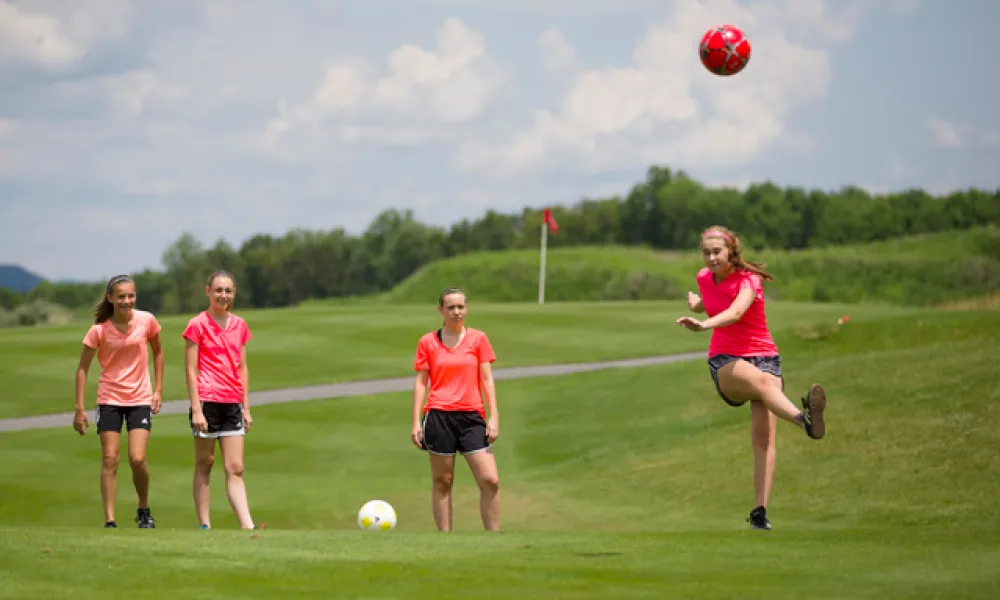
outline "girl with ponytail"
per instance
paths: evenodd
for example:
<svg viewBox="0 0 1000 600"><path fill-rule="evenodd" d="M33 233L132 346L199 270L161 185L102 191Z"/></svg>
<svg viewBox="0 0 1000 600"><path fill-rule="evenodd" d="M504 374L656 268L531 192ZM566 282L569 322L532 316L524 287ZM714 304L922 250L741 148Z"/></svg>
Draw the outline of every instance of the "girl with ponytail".
<svg viewBox="0 0 1000 600"><path fill-rule="evenodd" d="M825 434L826 395L822 386L816 383L810 387L799 409L785 396L781 357L769 331L766 318L763 282L774 280L761 264L744 259L742 242L733 232L723 226L712 226L702 234L700 246L705 266L696 274L700 295L688 291L688 307L694 313L707 313L709 319L701 320L690 317L679 318L676 323L694 332L712 330L708 353L708 365L718 393L728 405L738 407L750 402L756 505L747 520L754 529L772 529L766 514L775 467L776 416L802 428L811 439L822 439Z"/></svg>
<svg viewBox="0 0 1000 600"><path fill-rule="evenodd" d="M96 424L101 443L103 456L100 485L105 514L105 528L117 528L115 517L115 501L121 430L124 423L128 437L128 457L138 502L135 520L139 528L155 528L148 501L150 476L146 460L146 453L153 415L160 411L164 366L164 355L159 336L161 328L152 313L135 309L136 285L129 275L118 275L109 280L104 293L94 308L94 322L83 339L83 347L75 378L76 403L73 427L82 437L89 426L85 405L85 389L89 369L95 354L101 367L97 393ZM148 351L153 350L155 377L155 390L151 384L148 363Z"/></svg>

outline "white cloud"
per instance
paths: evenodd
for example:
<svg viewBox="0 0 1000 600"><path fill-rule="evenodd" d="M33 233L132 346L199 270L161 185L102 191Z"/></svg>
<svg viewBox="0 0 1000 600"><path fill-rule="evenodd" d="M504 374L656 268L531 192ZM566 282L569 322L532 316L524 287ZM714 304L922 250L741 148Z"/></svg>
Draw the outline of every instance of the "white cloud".
<svg viewBox="0 0 1000 600"><path fill-rule="evenodd" d="M555 109L536 111L529 126L506 139L492 142L475 141L468 144L456 160L462 168L504 176L537 172L561 162L572 162L589 172L644 163L678 164L690 167L738 167L787 138L801 147L809 142L787 128L784 121L793 107L824 95L831 79L829 59L823 50L795 41L806 32L832 40L844 40L859 17L862 3L850 3L834 13L820 0L766 0L749 6L734 0L680 0L669 18L649 28L633 52L632 66L588 69L579 73ZM723 79L702 69L695 46L702 30L719 23L738 23L746 31L754 50L746 71Z"/></svg>
<svg viewBox="0 0 1000 600"><path fill-rule="evenodd" d="M40 68L50 71L60 71L75 66L98 42L119 37L127 30L132 11L129 0L90 0L85 6L77 6L68 10L53 0L29 2L0 2L0 63L17 64Z"/></svg>
<svg viewBox="0 0 1000 600"><path fill-rule="evenodd" d="M71 65L81 58L86 50L84 46L71 38L62 23L49 15L24 11L15 3L0 3L0 60L7 62L23 62L33 66L55 69Z"/></svg>
<svg viewBox="0 0 1000 600"><path fill-rule="evenodd" d="M931 117L927 119L924 124L933 137L935 143L940 146L950 148L955 148L975 146L991 146L1000 143L1000 131L974 127L966 123Z"/></svg>
<svg viewBox="0 0 1000 600"><path fill-rule="evenodd" d="M488 55L484 35L458 19L450 18L445 21L437 33L435 48L429 50L411 42L398 47L388 55L382 76L372 77L374 67L365 61L338 59L328 65L318 86L305 101L291 107L283 100L276 116L267 123L262 139L264 147L273 151L293 133L327 141L333 139L350 142L379 140L389 143L415 143L441 137L434 128L467 123L481 116L506 79L503 69ZM282 145L287 152L301 140ZM332 124L335 133L323 128Z"/></svg>
<svg viewBox="0 0 1000 600"><path fill-rule="evenodd" d="M548 28L539 36L538 46L543 58L543 64L546 70L553 72L559 72L573 69L576 65L576 52L574 47L566 38L562 31L557 28Z"/></svg>
<svg viewBox="0 0 1000 600"><path fill-rule="evenodd" d="M949 147L958 147L962 145L963 141L957 125L949 121L935 118L928 118L925 124L934 137L936 143L942 146Z"/></svg>

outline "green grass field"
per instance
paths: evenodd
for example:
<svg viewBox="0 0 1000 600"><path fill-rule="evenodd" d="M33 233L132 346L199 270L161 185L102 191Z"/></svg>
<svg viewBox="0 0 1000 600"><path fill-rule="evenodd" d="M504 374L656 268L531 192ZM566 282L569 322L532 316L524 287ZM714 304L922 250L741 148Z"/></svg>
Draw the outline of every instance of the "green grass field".
<svg viewBox="0 0 1000 600"><path fill-rule="evenodd" d="M480 533L475 492L464 463L456 471L456 532L445 536L432 531L427 458L408 444L410 402L407 393L258 407L247 443L247 478L255 519L268 525L262 532L236 532L218 472L213 490L213 532L197 531L190 498L191 442L183 415L157 417L149 453L157 531L103 530L98 487L99 447L96 434L80 438L68 429L0 434L0 470L0 596L15 598L199 597L400 598L993 598L1000 585L1000 469L997 356L1000 345L1000 313L967 311L870 312L854 307L850 324L841 328L813 327L820 339L811 339L791 325L798 318L824 323L823 307L777 316L789 393L797 396L814 380L826 384L830 397L828 438L814 442L788 424L779 424L777 477L770 514L775 530L752 532L743 521L753 502L747 409L730 409L717 397L703 362L498 383L502 436L496 448L501 473L503 532ZM522 306L517 321L496 307L483 311L507 342L505 361L553 359L552 352L534 352L514 332L548 338L571 334L573 318L622 337L639 336L643 352L620 341L614 352L646 353L653 343L705 345L707 336L675 337L666 324L680 311L659 305L584 307L564 322ZM324 339L314 347L331 350L347 335L405 346L384 366L406 365L412 335L434 324L434 313L394 312L395 334L376 310L261 313L256 322L299 323L285 339L287 353L309 335ZM399 528L388 534L361 533L354 523L356 508L372 497L391 501L399 515ZM609 348L582 333L558 344L569 358L594 359ZM127 464L119 472L118 521L126 524L134 507ZM77 334L64 330L33 333L49 339L53 357ZM361 352L336 349L325 363L333 373L338 360ZM8 361L30 338L0 349ZM26 387L9 369L1 385ZM369 316L370 321L346 326L347 317ZM62 380L70 401L71 365ZM533 314L537 329L521 325Z"/></svg>
<svg viewBox="0 0 1000 600"><path fill-rule="evenodd" d="M423 306L335 306L311 305L294 309L241 311L255 336L248 349L252 389L259 390L371 378L408 376L412 371L413 354L420 335L441 325L434 303L436 296ZM707 349L707 338L682 330L673 322L687 311L684 302L574 303L536 305L482 304L470 299L469 324L488 332L503 367L636 357ZM0 330L0 418L72 411L74 400L73 377L88 324L68 326ZM819 323L832 323L845 312L857 321L880 318L905 310L886 306L814 305L776 302L769 306L769 320L776 331ZM183 372L183 330L188 317L161 317L166 358L164 400L187 398ZM95 360L90 370L87 405L94 406L99 369Z"/></svg>

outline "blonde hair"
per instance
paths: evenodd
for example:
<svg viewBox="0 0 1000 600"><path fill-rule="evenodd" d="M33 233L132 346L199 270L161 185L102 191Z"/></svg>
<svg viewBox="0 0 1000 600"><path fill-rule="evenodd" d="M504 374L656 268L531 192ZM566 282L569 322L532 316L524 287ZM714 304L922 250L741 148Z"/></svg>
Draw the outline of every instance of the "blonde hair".
<svg viewBox="0 0 1000 600"><path fill-rule="evenodd" d="M732 268L751 272L768 281L773 281L774 277L765 270L765 264L746 260L743 256L743 246L740 240L734 233L724 226L718 225L714 225L705 230L702 235L702 240L712 237L720 238L724 241L729 252L729 263Z"/></svg>

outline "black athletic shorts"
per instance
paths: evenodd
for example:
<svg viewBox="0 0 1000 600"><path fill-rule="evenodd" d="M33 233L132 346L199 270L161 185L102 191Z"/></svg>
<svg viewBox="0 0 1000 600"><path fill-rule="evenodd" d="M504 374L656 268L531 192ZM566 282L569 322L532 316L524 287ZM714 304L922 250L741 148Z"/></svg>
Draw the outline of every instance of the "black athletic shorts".
<svg viewBox="0 0 1000 600"><path fill-rule="evenodd" d="M737 403L730 400L724 395L719 385L718 374L719 369L731 362L738 360L743 360L755 366L762 371L775 376L781 379L782 387L782 391L784 388L784 380L781 367L781 359L780 355L765 356L739 356L723 354L713 356L708 359L709 368L719 396L728 404L734 407L738 407L743 405L743 403Z"/></svg>
<svg viewBox="0 0 1000 600"><path fill-rule="evenodd" d="M152 410L150 405L132 406L122 406L99 404L96 411L96 429L97 433L108 431L121 432L124 422L127 432L136 429L151 430Z"/></svg>
<svg viewBox="0 0 1000 600"><path fill-rule="evenodd" d="M193 426L193 413L189 408L189 425L194 436L204 438L215 439L221 437L246 435L245 426L243 416L242 404L234 403L202 402L201 407L208 426L206 432L196 431Z"/></svg>
<svg viewBox="0 0 1000 600"><path fill-rule="evenodd" d="M432 409L425 414L423 422L423 448L431 453L441 455L467 454L484 450L491 447L487 437L485 419L476 411L444 411Z"/></svg>

